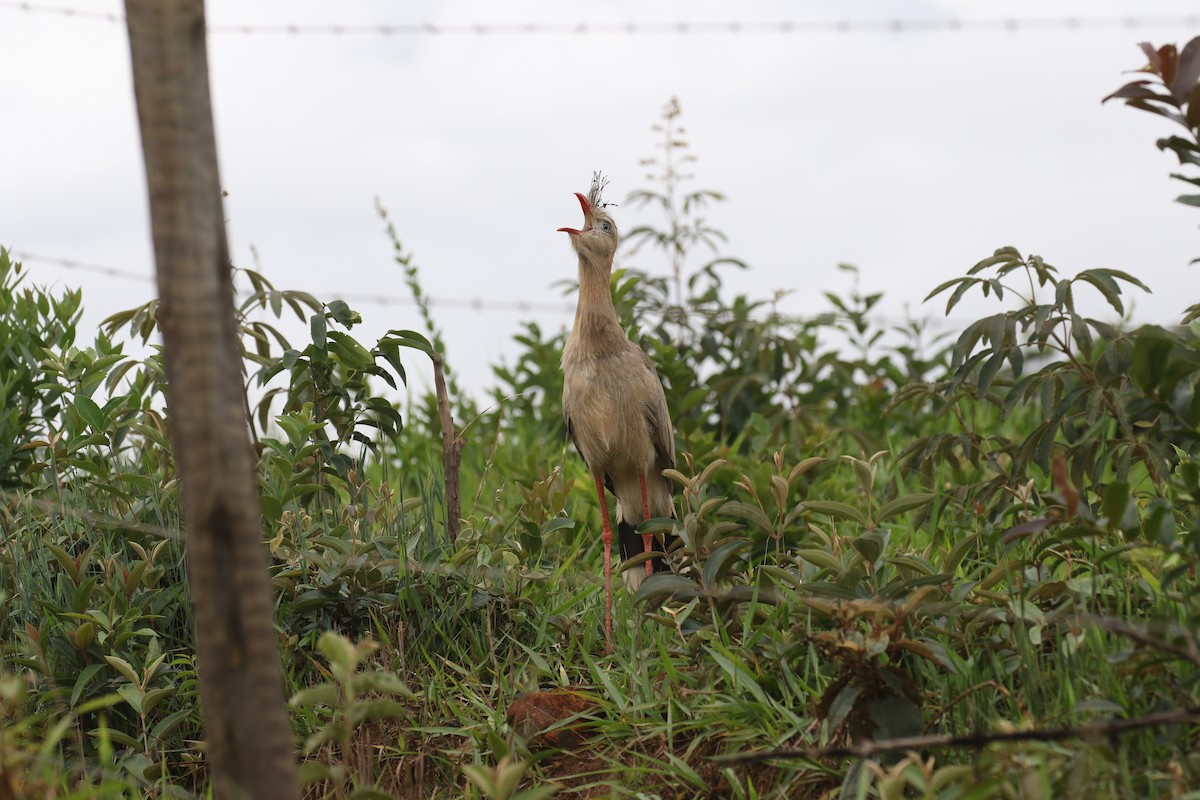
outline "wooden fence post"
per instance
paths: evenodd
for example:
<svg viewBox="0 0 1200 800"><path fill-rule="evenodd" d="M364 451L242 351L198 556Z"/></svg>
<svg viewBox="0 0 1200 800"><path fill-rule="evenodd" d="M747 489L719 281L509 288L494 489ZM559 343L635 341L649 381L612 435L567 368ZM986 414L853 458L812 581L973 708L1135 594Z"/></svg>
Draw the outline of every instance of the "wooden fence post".
<svg viewBox="0 0 1200 800"><path fill-rule="evenodd" d="M231 272L225 230L208 78L204 0L125 0L134 82L148 187L159 296L159 321L164 339L168 410L177 467L181 478L191 596L193 601L207 756L217 797L289 800L298 796L297 772L274 624L252 451L248 439Z"/></svg>

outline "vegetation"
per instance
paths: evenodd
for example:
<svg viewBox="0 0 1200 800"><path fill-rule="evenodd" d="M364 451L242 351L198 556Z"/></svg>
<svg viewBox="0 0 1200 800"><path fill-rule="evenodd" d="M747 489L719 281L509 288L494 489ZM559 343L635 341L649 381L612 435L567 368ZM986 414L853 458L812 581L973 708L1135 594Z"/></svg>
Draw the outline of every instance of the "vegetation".
<svg viewBox="0 0 1200 800"><path fill-rule="evenodd" d="M352 335L359 313L238 270L248 405L290 708L308 797L931 797L1198 796L1200 483L1200 331L1193 305L1177 327L1130 327L1077 313L1076 293L1096 292L1119 319L1138 278L1106 268L1065 276L1040 257L1004 247L931 293L951 308L970 291L994 298L999 309L950 339L930 341L922 322L884 330L870 319L879 294L829 295L829 314L802 320L778 313L774 300L727 294L726 270L742 268L703 214L721 195L687 189L686 144L674 101L665 112L650 188L634 193L631 204L663 212L635 228L634 242L667 256L666 275L627 270L613 276L618 310L660 367L678 430L678 520L650 520L679 534L676 573L648 578L637 597L618 594L614 651L603 649L597 503L581 463L567 448L559 410L561 337L527 325L516 362L495 367L494 401L482 408L449 386L461 432L461 531L448 526L441 412L432 396L398 409L392 397L413 357L452 362L421 293L417 263L387 227L420 311L416 326L365 344ZM81 295L24 286L22 267L0 250L0 482L0 718L0 798L194 797L207 786L180 512L160 357L130 358L125 344L156 334L156 304L112 315L92 342L76 341ZM1112 96L1169 118L1187 132L1162 141L1200 186L1200 39L1148 51L1146 74ZM931 739L889 751L887 740L930 734L975 737L968 746L946 747ZM289 342L279 321L293 315L308 324L308 341Z"/></svg>

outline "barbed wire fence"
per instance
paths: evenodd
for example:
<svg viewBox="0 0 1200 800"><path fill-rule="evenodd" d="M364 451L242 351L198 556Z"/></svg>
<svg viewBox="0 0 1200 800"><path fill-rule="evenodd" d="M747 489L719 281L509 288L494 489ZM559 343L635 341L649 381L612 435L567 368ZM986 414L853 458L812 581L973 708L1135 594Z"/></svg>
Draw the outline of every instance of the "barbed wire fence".
<svg viewBox="0 0 1200 800"><path fill-rule="evenodd" d="M846 34L1086 31L1130 30L1200 26L1200 14L1154 15L960 18L959 17L916 19L893 18L871 19L782 20L633 22L548 22L396 23L370 24L348 23L308 24L295 23L263 24L216 23L206 26L210 34L317 36L409 36L558 35L814 34ZM125 18L121 13L13 0L0 0L0 9L123 25Z"/></svg>
<svg viewBox="0 0 1200 800"><path fill-rule="evenodd" d="M628 22L434 23L359 24L355 23L306 24L208 24L207 29L211 34L318 36L385 36L582 35L798 34L821 35L834 34L1011 32L1016 33L1056 31L1075 32L1200 27L1200 14L1167 15L1078 16L911 19L847 19L825 20ZM453 297L427 297L430 307L478 311L573 314L574 303ZM125 14L67 6L9 0L0 0L0 10L120 25L125 23ZM55 256L15 250L11 254L19 260L115 278L153 283L153 274ZM412 297L379 293L349 293L329 292L331 298L378 306L416 306ZM930 316L921 319L928 326L953 328L964 321ZM905 325L913 319L871 315L871 320L884 325Z"/></svg>

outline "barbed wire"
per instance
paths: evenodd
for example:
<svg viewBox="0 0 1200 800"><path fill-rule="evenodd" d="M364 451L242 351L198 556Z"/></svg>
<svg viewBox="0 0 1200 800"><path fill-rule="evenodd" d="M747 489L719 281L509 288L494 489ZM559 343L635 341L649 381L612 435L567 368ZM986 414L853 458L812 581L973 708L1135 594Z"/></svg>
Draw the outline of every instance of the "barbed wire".
<svg viewBox="0 0 1200 800"><path fill-rule="evenodd" d="M480 23L306 24L209 24L206 29L213 34L321 36L358 35L373 36L552 35L775 34L820 34L1006 32L1110 30L1200 26L1200 14L1099 17L1088 16L913 19L870 19L676 22ZM0 8L16 11L119 24L125 21L124 14L12 0L0 0Z"/></svg>
<svg viewBox="0 0 1200 800"><path fill-rule="evenodd" d="M9 251L10 255L14 260L22 262L26 261L56 266L67 269L92 273L106 276L151 283L155 280L153 276L145 273L59 257L35 254L27 251L14 249Z"/></svg>
<svg viewBox="0 0 1200 800"><path fill-rule="evenodd" d="M575 313L575 304L571 302L559 302L425 296L424 301L432 308L459 309L475 311L530 312L559 313L569 315ZM8 251L13 259L20 262L40 263L61 268L152 284L156 281L152 275L136 271L56 256L50 256L14 249ZM413 307L417 304L412 296L377 293L349 293L333 290L325 293L329 298L384 307L404 306ZM895 317L870 313L869 317L876 325L905 326L912 322L919 322L933 328L960 327L968 321L933 316L919 317ZM834 312L825 311L812 313L779 312L780 317L817 319L831 316ZM692 309L687 312L689 316L700 317L706 316L706 312Z"/></svg>
<svg viewBox="0 0 1200 800"><path fill-rule="evenodd" d="M551 312L574 313L574 304L517 300L487 300L479 298L426 297L425 301L432 307L453 308L482 311ZM72 270L152 284L155 280L153 275L109 266L60 257L37 254L22 250L13 250L9 252L16 261L44 264ZM415 300L408 296L377 293L351 293L332 291L330 297L352 302L384 306L415 305Z"/></svg>

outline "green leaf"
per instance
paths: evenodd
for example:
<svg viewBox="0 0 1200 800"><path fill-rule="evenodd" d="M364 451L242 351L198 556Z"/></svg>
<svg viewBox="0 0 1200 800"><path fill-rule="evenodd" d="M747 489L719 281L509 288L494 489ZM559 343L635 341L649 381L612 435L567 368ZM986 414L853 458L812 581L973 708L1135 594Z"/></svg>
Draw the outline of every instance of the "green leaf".
<svg viewBox="0 0 1200 800"><path fill-rule="evenodd" d="M329 661L332 666L340 667L346 677L353 672L359 663L359 652L353 643L346 637L331 631L325 631L318 640L318 649Z"/></svg>
<svg viewBox="0 0 1200 800"><path fill-rule="evenodd" d="M921 733L924 723L918 706L906 697L890 694L867 701L866 706L868 714L875 725L875 738L884 740L916 736Z"/></svg>
<svg viewBox="0 0 1200 800"><path fill-rule="evenodd" d="M376 720L404 718L407 714L407 708L402 704L392 699L374 699L352 703L346 713L347 720L353 727L369 720Z"/></svg>
<svg viewBox="0 0 1200 800"><path fill-rule="evenodd" d="M333 300L325 305L325 311L330 316L341 326L349 328L361 321L361 317L343 300ZM318 305L316 300L309 295L303 294L298 296L302 297L311 306Z"/></svg>
<svg viewBox="0 0 1200 800"><path fill-rule="evenodd" d="M879 560L884 548L884 544L883 537L877 532L872 532L849 540L852 546L863 558L868 563L873 565Z"/></svg>
<svg viewBox="0 0 1200 800"><path fill-rule="evenodd" d="M44 546L49 550L59 564L67 573L71 578L73 582L78 582L80 578L79 566L77 566L75 558L68 554L64 549L53 543L46 543Z"/></svg>
<svg viewBox="0 0 1200 800"><path fill-rule="evenodd" d="M339 356L346 365L361 369L374 364L374 359L364 346L351 336L345 333L336 331L329 331L327 335L328 341L332 343L332 348Z"/></svg>
<svg viewBox="0 0 1200 800"><path fill-rule="evenodd" d="M977 387L980 398L986 397L988 389L991 383L1005 360L1006 354L1003 350L994 350L980 370L978 378Z"/></svg>
<svg viewBox="0 0 1200 800"><path fill-rule="evenodd" d="M1091 284L1098 289L1112 308L1120 315L1124 315L1124 307L1120 297L1121 291L1119 286L1110 274L1107 274L1101 270L1089 270L1079 273L1078 278Z"/></svg>
<svg viewBox="0 0 1200 800"><path fill-rule="evenodd" d="M876 512L875 517L877 523L882 523L905 512L927 505L935 499L936 495L931 493L915 493L898 497L886 503Z"/></svg>
<svg viewBox="0 0 1200 800"><path fill-rule="evenodd" d="M1147 541L1157 544L1165 548L1171 548L1177 538L1177 531L1174 518L1174 512L1169 502L1161 498L1154 498L1147 508L1147 512L1143 525L1143 532Z"/></svg>
<svg viewBox="0 0 1200 800"><path fill-rule="evenodd" d="M840 690L829 707L828 722L830 732L838 729L854 707L864 688L861 684L849 683Z"/></svg>
<svg viewBox="0 0 1200 800"><path fill-rule="evenodd" d="M789 492L789 486L786 480L780 475L770 475L772 494L775 500L777 509L783 509L788 505L787 501Z"/></svg>
<svg viewBox="0 0 1200 800"><path fill-rule="evenodd" d="M376 788L361 786L352 790L348 796L349 800L395 800L395 796Z"/></svg>
<svg viewBox="0 0 1200 800"><path fill-rule="evenodd" d="M736 602L751 602L769 605L779 605L782 601L780 594L772 589L755 585L736 585L728 588L720 594L720 599Z"/></svg>
<svg viewBox="0 0 1200 800"><path fill-rule="evenodd" d="M484 797L490 798L498 796L495 790L495 782L492 776L492 770L486 768L480 765L462 765L461 769L465 777L472 783L480 789Z"/></svg>
<svg viewBox="0 0 1200 800"><path fill-rule="evenodd" d="M843 568L842 562L834 555L825 551L809 548L811 549L801 549L796 551L796 556L819 567L830 571L836 574L840 574Z"/></svg>
<svg viewBox="0 0 1200 800"><path fill-rule="evenodd" d="M104 668L104 664L96 663L87 666L81 670L72 689L69 705L73 708L77 705L79 699L82 694L96 674Z"/></svg>
<svg viewBox="0 0 1200 800"><path fill-rule="evenodd" d="M328 780L331 776L332 770L330 766L321 762L308 760L302 762L299 766L299 781L302 786L308 786Z"/></svg>
<svg viewBox="0 0 1200 800"><path fill-rule="evenodd" d="M814 456L803 460L794 466L789 475L787 481L790 486L798 477L826 460L825 457L818 456Z"/></svg>
<svg viewBox="0 0 1200 800"><path fill-rule="evenodd" d="M139 677L131 665L127 661L116 656L105 655L104 660L132 684L137 685L140 683Z"/></svg>
<svg viewBox="0 0 1200 800"><path fill-rule="evenodd" d="M967 277L957 277L944 282L934 289L925 297L923 302L933 298L952 286L966 282L968 283L973 282L978 279L974 279Z"/></svg>
<svg viewBox="0 0 1200 800"><path fill-rule="evenodd" d="M106 428L106 419L99 407L95 402L88 397L81 395L76 395L74 402L74 407L84 421L93 429L97 431L104 431Z"/></svg>
<svg viewBox="0 0 1200 800"><path fill-rule="evenodd" d="M1016 540L1037 534L1056 524L1056 520L1049 518L1038 518L1016 525L1004 532L1001 538L1001 542L1006 545Z"/></svg>
<svg viewBox="0 0 1200 800"><path fill-rule="evenodd" d="M954 544L943 559L942 564L943 571L949 573L955 573L967 553L972 547L976 546L980 537L980 533L973 533Z"/></svg>
<svg viewBox="0 0 1200 800"><path fill-rule="evenodd" d="M956 305L960 302L965 293L974 285L980 283L980 279L976 278L962 278L960 284L951 295L947 302L944 313L947 317Z"/></svg>
<svg viewBox="0 0 1200 800"><path fill-rule="evenodd" d="M356 693L366 693L370 692L386 694L399 697L412 698L413 694L400 676L393 672L384 670L378 670L355 675L351 681L352 690Z"/></svg>
<svg viewBox="0 0 1200 800"><path fill-rule="evenodd" d="M698 584L684 576L667 573L659 573L647 577L641 584L638 590L637 597L638 602L650 604L661 604L670 599L688 600L702 596L703 592Z"/></svg>
<svg viewBox="0 0 1200 800"><path fill-rule="evenodd" d="M1076 703L1071 710L1071 714L1093 713L1097 713L1109 716L1123 716L1126 711L1125 707L1110 700L1102 698L1090 698Z"/></svg>
<svg viewBox="0 0 1200 800"><path fill-rule="evenodd" d="M721 506L718 513L727 516L732 516L747 520L758 526L761 532L769 532L773 530L773 525L763 510L757 506L742 502L730 501Z"/></svg>
<svg viewBox="0 0 1200 800"><path fill-rule="evenodd" d="M973 275L989 267L999 265L1007 266L1020 263L1022 259L1020 252L1011 246L1006 246L995 250L993 256L983 259L972 267L967 273Z"/></svg>
<svg viewBox="0 0 1200 800"><path fill-rule="evenodd" d="M874 481L874 471L871 465L864 461L859 459L847 456L841 457L850 462L855 473L859 487L864 497L869 497L872 492Z"/></svg>
<svg viewBox="0 0 1200 800"><path fill-rule="evenodd" d="M980 337L982 336L987 323L987 319L980 319L968 326L959 337L953 348L951 368L957 370L966 362L968 362ZM957 379L961 381L966 375L962 375Z"/></svg>
<svg viewBox="0 0 1200 800"><path fill-rule="evenodd" d="M433 346L426 337L416 331L408 330L393 330L388 332L386 340L400 346L419 350L428 354L433 355L435 351Z"/></svg>
<svg viewBox="0 0 1200 800"><path fill-rule="evenodd" d="M832 517L849 520L865 527L867 523L866 517L859 511L850 505L838 501L824 500L809 500L801 504L806 510Z"/></svg>
<svg viewBox="0 0 1200 800"><path fill-rule="evenodd" d="M162 740L181 723L189 717L195 711L191 708L185 708L169 715L158 722L151 730L151 738L158 740Z"/></svg>
<svg viewBox="0 0 1200 800"><path fill-rule="evenodd" d="M106 709L118 704L123 701L122 696L114 692L87 701L81 704L75 709L76 713L81 715L91 713L102 709Z"/></svg>
<svg viewBox="0 0 1200 800"><path fill-rule="evenodd" d="M313 345L319 352L324 353L327 347L327 328L325 316L321 313L317 313L312 315L310 319L310 331Z"/></svg>
<svg viewBox="0 0 1200 800"><path fill-rule="evenodd" d="M142 692L136 685L127 683L120 686L116 691L134 711L140 715L144 713L143 702L144 697Z"/></svg>
<svg viewBox="0 0 1200 800"><path fill-rule="evenodd" d="M1015 322L1006 312L991 316L988 320L987 339L993 350L1001 351L1008 338L1008 332L1013 329Z"/></svg>
<svg viewBox="0 0 1200 800"><path fill-rule="evenodd" d="M306 708L318 705L337 706L340 698L338 687L332 683L325 683L304 689L293 694L289 701L290 706L301 708Z"/></svg>
<svg viewBox="0 0 1200 800"><path fill-rule="evenodd" d="M544 523L541 527L540 532L544 536L559 530L568 529L574 529L576 522L568 517L554 517Z"/></svg>
<svg viewBox="0 0 1200 800"><path fill-rule="evenodd" d="M728 678L730 683L736 691L745 690L752 694L763 706L769 706L771 702L756 679L754 673L744 662L731 652L717 646L710 646L705 648L711 657L721 668Z"/></svg>
<svg viewBox="0 0 1200 800"><path fill-rule="evenodd" d="M1109 529L1114 529L1121 524L1130 500L1129 488L1127 483L1120 481L1116 481L1105 487L1102 497L1101 512L1106 519Z"/></svg>
<svg viewBox="0 0 1200 800"><path fill-rule="evenodd" d="M1024 353L1021 345L1015 345L1006 349L1006 353L1011 367L1014 378L1018 378L1022 375L1024 360Z"/></svg>
<svg viewBox="0 0 1200 800"><path fill-rule="evenodd" d="M703 578L704 585L710 589L733 567L742 551L749 546L749 539L734 539L719 546L705 559Z"/></svg>
<svg viewBox="0 0 1200 800"><path fill-rule="evenodd" d="M802 576L792 569L786 569L782 567L771 564L767 564L758 567L759 574L768 576L778 584L782 584L787 588L795 589L800 587L803 583Z"/></svg>
<svg viewBox="0 0 1200 800"><path fill-rule="evenodd" d="M1071 325L1070 332L1078 347L1080 354L1086 357L1091 355L1093 348L1093 344L1091 334L1091 330L1082 317L1077 314L1072 313L1071 318Z"/></svg>
<svg viewBox="0 0 1200 800"><path fill-rule="evenodd" d="M160 701L176 692L176 687L161 687L149 690L142 695L142 713L147 714L151 713Z"/></svg>
<svg viewBox="0 0 1200 800"><path fill-rule="evenodd" d="M910 555L897 555L888 559L889 563L906 567L923 575L931 575L935 572L933 566L923 559Z"/></svg>
<svg viewBox="0 0 1200 800"><path fill-rule="evenodd" d="M112 741L129 748L137 753L142 745L134 738L128 734L118 730L109 728L106 733Z"/></svg>

